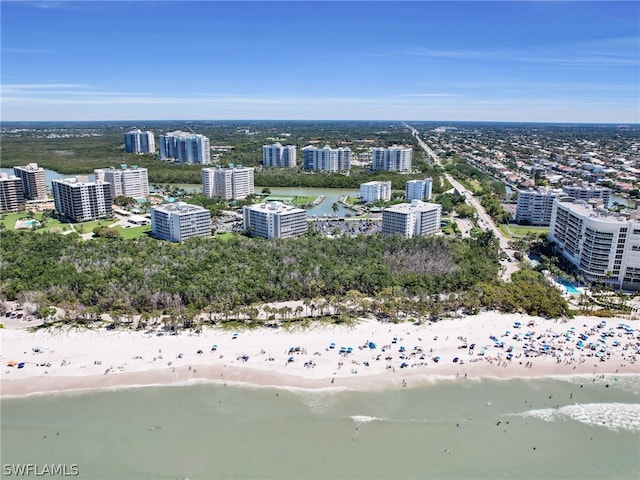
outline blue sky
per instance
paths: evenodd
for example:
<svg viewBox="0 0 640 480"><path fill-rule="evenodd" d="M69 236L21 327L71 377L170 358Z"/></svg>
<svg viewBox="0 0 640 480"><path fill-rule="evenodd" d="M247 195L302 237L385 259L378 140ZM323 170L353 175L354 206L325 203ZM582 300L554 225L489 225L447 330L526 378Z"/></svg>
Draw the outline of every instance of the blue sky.
<svg viewBox="0 0 640 480"><path fill-rule="evenodd" d="M319 119L495 121L640 123L640 2L472 1L347 2L263 1L255 2L181 1L1 1L1 44L2 120Z"/></svg>

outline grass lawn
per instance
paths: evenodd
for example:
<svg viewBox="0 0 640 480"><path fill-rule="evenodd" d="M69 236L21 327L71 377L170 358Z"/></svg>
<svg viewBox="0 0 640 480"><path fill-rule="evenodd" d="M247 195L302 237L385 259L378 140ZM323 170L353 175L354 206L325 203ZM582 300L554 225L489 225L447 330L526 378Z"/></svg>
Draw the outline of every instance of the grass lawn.
<svg viewBox="0 0 640 480"><path fill-rule="evenodd" d="M292 203L295 205L305 205L313 203L317 198L316 196L298 196L294 198Z"/></svg>
<svg viewBox="0 0 640 480"><path fill-rule="evenodd" d="M151 227L148 225L141 226L128 228L123 228L119 227L115 228L120 232L121 237L125 239L132 239L139 238L145 236L151 232Z"/></svg>
<svg viewBox="0 0 640 480"><path fill-rule="evenodd" d="M297 197L291 196L280 196L270 195L266 197L265 197L261 200L261 204L262 203L269 201L279 201L285 203L292 203L295 199Z"/></svg>
<svg viewBox="0 0 640 480"><path fill-rule="evenodd" d="M538 234L542 233L549 234L549 227L522 226L520 225L511 225L501 224L499 227L502 233L509 237L523 237L529 233Z"/></svg>
<svg viewBox="0 0 640 480"><path fill-rule="evenodd" d="M214 238L221 241L226 242L230 240L239 236L240 235L236 233L226 232L225 233L215 234Z"/></svg>

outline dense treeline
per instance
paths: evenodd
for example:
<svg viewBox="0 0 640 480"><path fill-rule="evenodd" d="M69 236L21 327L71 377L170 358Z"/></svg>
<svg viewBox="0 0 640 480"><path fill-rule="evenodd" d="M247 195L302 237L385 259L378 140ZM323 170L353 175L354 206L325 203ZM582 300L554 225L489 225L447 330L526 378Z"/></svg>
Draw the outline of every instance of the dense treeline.
<svg viewBox="0 0 640 480"><path fill-rule="evenodd" d="M257 303L316 298L341 298L355 291L364 296L374 297L393 292L389 300L400 304L403 298L433 305L433 298L452 293L466 299L474 310L484 306L507 309L534 308L540 313L559 311L566 306L541 279L526 277L524 284L516 283L505 288L496 278L499 267L497 241L489 231L474 239L459 240L436 237L405 239L399 236L344 237L331 240L311 235L302 238L268 241L238 237L226 240L196 238L179 245L149 239L125 240L118 238L100 238L85 242L72 235L43 234L34 235L29 232L4 232L0 246L2 293L8 299L19 298L27 293L37 293L41 304L47 304L88 308L95 312L160 312L186 308L196 311L210 310L219 312ZM532 300L519 307L521 299Z"/></svg>

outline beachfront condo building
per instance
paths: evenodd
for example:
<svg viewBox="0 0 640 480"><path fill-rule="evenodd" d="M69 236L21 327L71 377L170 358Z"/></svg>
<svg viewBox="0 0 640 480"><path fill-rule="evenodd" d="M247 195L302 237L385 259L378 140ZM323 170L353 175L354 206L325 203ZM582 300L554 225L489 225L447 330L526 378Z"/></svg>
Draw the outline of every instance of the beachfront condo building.
<svg viewBox="0 0 640 480"><path fill-rule="evenodd" d="M181 163L187 163L207 165L211 163L210 154L210 142L208 138L202 135L198 134L187 133L182 131L174 131L159 136L160 159L175 159Z"/></svg>
<svg viewBox="0 0 640 480"><path fill-rule="evenodd" d="M25 166L16 166L13 168L15 176L21 178L24 197L28 200L46 200L48 196L44 170L42 167L38 167L37 163L30 163Z"/></svg>
<svg viewBox="0 0 640 480"><path fill-rule="evenodd" d="M549 237L563 258L574 267L578 275L588 282L597 282L628 290L640 290L640 211L635 211L624 214L612 213L598 204L597 200L586 201L567 199L555 201L550 227Z"/></svg>
<svg viewBox="0 0 640 480"><path fill-rule="evenodd" d="M303 168L306 170L334 172L349 171L351 167L351 157L352 153L350 147L333 149L327 145L321 149L316 147L308 146L303 148Z"/></svg>
<svg viewBox="0 0 640 480"><path fill-rule="evenodd" d="M360 201L366 203L373 203L380 200L385 201L389 201L391 198L391 181L370 181L372 182L367 182L360 185Z"/></svg>
<svg viewBox="0 0 640 480"><path fill-rule="evenodd" d="M207 237L211 236L212 224L211 213L208 209L195 205L191 205L184 202L174 202L151 207L151 221L152 235L156 238L163 240L174 242L181 242L193 237Z"/></svg>
<svg viewBox="0 0 640 480"><path fill-rule="evenodd" d="M609 188L583 182L581 185L566 185L562 186L563 193L573 198L587 201L593 199L601 200L604 207L608 208L610 203L611 191Z"/></svg>
<svg viewBox="0 0 640 480"><path fill-rule="evenodd" d="M546 226L550 225L554 201L563 195L562 189L550 189L541 187L537 189L518 190L518 198L515 219L517 223L538 226Z"/></svg>
<svg viewBox="0 0 640 480"><path fill-rule="evenodd" d="M423 180L411 180L406 182L405 195L405 199L408 203L414 200L431 200L432 196L432 178L427 178Z"/></svg>
<svg viewBox="0 0 640 480"><path fill-rule="evenodd" d="M263 145L263 164L265 167L292 168L296 167L297 160L296 159L296 146L292 145L283 146L279 142L272 145Z"/></svg>
<svg viewBox="0 0 640 480"><path fill-rule="evenodd" d="M383 235L390 235L398 233L408 237L432 235L438 232L440 228L441 214L441 205L437 204L423 202L419 200L414 200L410 203L405 203L399 204L383 209L382 214L382 231Z"/></svg>
<svg viewBox="0 0 640 480"><path fill-rule="evenodd" d="M231 166L228 168L223 168L219 167L202 169L203 191L204 195L211 198L218 196L227 199L243 199L254 193L254 168L238 166L238 167Z"/></svg>
<svg viewBox="0 0 640 480"><path fill-rule="evenodd" d="M23 190L23 182L18 176L10 175L0 171L0 212L15 212L20 210L25 204L25 198Z"/></svg>
<svg viewBox="0 0 640 480"><path fill-rule="evenodd" d="M267 239L276 238L288 238L304 234L308 229L306 215L306 211L277 201L272 201L243 207L243 227L252 237L259 237Z"/></svg>
<svg viewBox="0 0 640 480"><path fill-rule="evenodd" d="M58 212L63 215L69 220L73 222L85 222L107 217L112 214L112 199L109 183L101 181L90 182L81 180L75 177L53 180L52 185L55 207Z"/></svg>
<svg viewBox="0 0 640 480"><path fill-rule="evenodd" d="M111 198L114 199L118 196L125 196L137 199L146 198L149 194L148 172L146 168L142 168L135 165L128 167L127 164L121 164L120 169L113 167L93 170L97 181L108 182L110 186Z"/></svg>
<svg viewBox="0 0 640 480"><path fill-rule="evenodd" d="M153 132L149 131L142 132L140 129L135 129L124 134L125 152L139 154L151 154L155 153L155 137Z"/></svg>
<svg viewBox="0 0 640 480"><path fill-rule="evenodd" d="M377 171L394 171L410 173L412 169L412 149L395 145L388 148L377 147L372 149L372 170Z"/></svg>

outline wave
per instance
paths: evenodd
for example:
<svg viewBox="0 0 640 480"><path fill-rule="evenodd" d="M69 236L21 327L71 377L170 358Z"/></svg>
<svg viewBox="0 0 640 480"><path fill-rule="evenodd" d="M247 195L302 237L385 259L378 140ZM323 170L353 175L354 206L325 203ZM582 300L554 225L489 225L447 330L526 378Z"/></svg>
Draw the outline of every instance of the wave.
<svg viewBox="0 0 640 480"><path fill-rule="evenodd" d="M552 408L532 410L519 414L524 417L533 417L549 422L557 420L563 420L568 418L588 425L605 427L612 430L625 430L635 432L640 432L640 404L610 403L594 403L590 404L579 404L569 405L558 408Z"/></svg>

